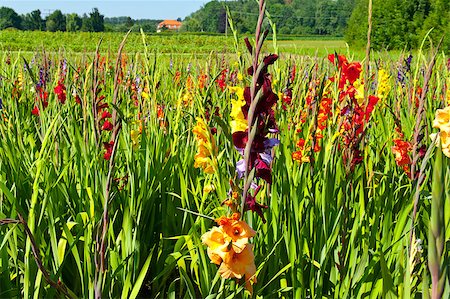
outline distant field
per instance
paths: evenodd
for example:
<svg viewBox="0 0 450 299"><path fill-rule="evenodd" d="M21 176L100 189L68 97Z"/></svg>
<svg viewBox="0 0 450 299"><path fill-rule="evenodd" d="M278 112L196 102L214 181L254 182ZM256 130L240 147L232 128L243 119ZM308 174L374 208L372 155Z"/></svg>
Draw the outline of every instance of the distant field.
<svg viewBox="0 0 450 299"><path fill-rule="evenodd" d="M305 55L309 55L326 56L327 54L336 52L341 53L347 53L348 48L346 42L343 40L338 40L334 39L326 40L322 39L318 40L302 39L297 40L279 40L278 43L279 51L282 53L296 54ZM267 43L268 46L271 43Z"/></svg>
<svg viewBox="0 0 450 299"><path fill-rule="evenodd" d="M102 51L116 50L124 35L123 33L96 33L80 32L76 33L66 32L53 33L49 32L9 31L1 31L0 49L9 51L34 52L44 47L48 51L64 51L72 53L94 52L99 41L102 40ZM163 54L183 55L196 54L208 54L212 52L227 53L234 53L235 50L232 37L228 37L215 35L194 35L188 34L158 35L155 34L146 36L146 42L149 52L155 52ZM347 52L347 47L345 41L336 39L329 39L311 40L311 36L304 39L291 40L278 40L279 51L285 54L316 55L323 56L329 53L339 52L343 53ZM127 42L127 52L144 52L145 48L141 34L135 33L131 33ZM268 41L266 49L269 52L273 52L273 48L272 41Z"/></svg>

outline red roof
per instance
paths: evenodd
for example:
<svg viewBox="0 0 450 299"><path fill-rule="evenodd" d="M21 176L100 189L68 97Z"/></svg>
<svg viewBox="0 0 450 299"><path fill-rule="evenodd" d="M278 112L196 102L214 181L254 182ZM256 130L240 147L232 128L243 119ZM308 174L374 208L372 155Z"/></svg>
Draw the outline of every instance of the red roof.
<svg viewBox="0 0 450 299"><path fill-rule="evenodd" d="M181 22L174 20L164 20L164 21L158 24L158 29L165 27L169 29L178 29L182 26L182 22Z"/></svg>

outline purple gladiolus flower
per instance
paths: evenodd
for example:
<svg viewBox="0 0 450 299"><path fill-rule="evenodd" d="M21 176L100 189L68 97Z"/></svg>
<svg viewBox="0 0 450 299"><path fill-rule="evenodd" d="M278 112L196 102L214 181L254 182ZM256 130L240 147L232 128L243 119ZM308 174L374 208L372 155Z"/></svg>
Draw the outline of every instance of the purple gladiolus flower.
<svg viewBox="0 0 450 299"><path fill-rule="evenodd" d="M267 148L265 149L270 149L279 144L280 144L280 141L276 138L268 138L268 139L264 141L264 146Z"/></svg>
<svg viewBox="0 0 450 299"><path fill-rule="evenodd" d="M271 164L273 159L271 155L272 154L262 153L260 155L261 160L262 160L268 165L270 165Z"/></svg>
<svg viewBox="0 0 450 299"><path fill-rule="evenodd" d="M245 163L244 159L239 160L236 164L236 170L238 174L238 177L241 178L244 176L245 170Z"/></svg>

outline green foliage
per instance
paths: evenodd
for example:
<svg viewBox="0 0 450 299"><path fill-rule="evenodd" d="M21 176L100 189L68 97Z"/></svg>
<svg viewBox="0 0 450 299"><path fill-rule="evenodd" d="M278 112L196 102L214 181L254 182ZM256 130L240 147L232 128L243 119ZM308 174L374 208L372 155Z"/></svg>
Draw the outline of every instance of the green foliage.
<svg viewBox="0 0 450 299"><path fill-rule="evenodd" d="M60 10L56 10L46 18L46 30L51 32L62 31L60 32L66 31L66 18L62 13Z"/></svg>
<svg viewBox="0 0 450 299"><path fill-rule="evenodd" d="M75 32L80 30L82 26L82 19L75 13L71 13L73 14L68 14L66 17L66 30L69 32Z"/></svg>
<svg viewBox="0 0 450 299"><path fill-rule="evenodd" d="M35 10L30 13L27 14L22 17L22 29L25 30L43 30L45 27L45 23L41 16L41 14L40 10Z"/></svg>
<svg viewBox="0 0 450 299"><path fill-rule="evenodd" d="M95 32L100 32L104 31L104 16L100 14L97 8L94 8L91 13L89 13L90 24L92 27L92 31Z"/></svg>
<svg viewBox="0 0 450 299"><path fill-rule="evenodd" d="M207 3L199 10L186 18L183 24L183 30L194 32L215 32L224 33L226 24L226 10L222 2L215 0Z"/></svg>
<svg viewBox="0 0 450 299"><path fill-rule="evenodd" d="M354 0L319 0L321 1L310 0L274 1L267 1L267 8L273 20L277 25L278 31L283 34L308 34L338 36L342 36L348 19L354 6ZM187 17L184 23L184 30L191 31L223 32L224 22L224 7L228 6L237 31L241 33L245 33L254 32L258 13L257 6L253 0L223 1L214 0L204 5L201 9Z"/></svg>
<svg viewBox="0 0 450 299"><path fill-rule="evenodd" d="M449 5L447 1L433 0L373 0L373 25L372 44L375 49L380 49L384 48L391 49L415 49L420 46L421 41L428 31L433 28L431 36L435 45L437 44L448 28L450 21ZM365 44L367 37L367 22L368 0L358 0L355 8L352 13L346 33L346 38L351 44L360 45ZM444 49L447 49L450 41L447 37L444 41Z"/></svg>
<svg viewBox="0 0 450 299"><path fill-rule="evenodd" d="M133 32L140 32L140 29L147 33L156 32L157 25L163 20L158 20L144 19L134 20L129 17L114 17L112 18L105 18L105 31L120 32L127 32L129 29Z"/></svg>
<svg viewBox="0 0 450 299"><path fill-rule="evenodd" d="M13 9L6 7L0 7L0 30L2 30L8 28L12 28L21 29L21 20L19 16Z"/></svg>

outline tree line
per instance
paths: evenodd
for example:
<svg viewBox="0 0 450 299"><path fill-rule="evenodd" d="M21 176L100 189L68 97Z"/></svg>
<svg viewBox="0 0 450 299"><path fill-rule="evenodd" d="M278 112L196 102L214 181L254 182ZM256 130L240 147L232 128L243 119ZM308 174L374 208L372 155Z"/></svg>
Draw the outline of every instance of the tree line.
<svg viewBox="0 0 450 299"><path fill-rule="evenodd" d="M322 35L343 36L349 18L356 0L267 0L267 8L270 13L271 18L276 24L278 32L282 34L309 35ZM255 25L258 15L258 8L254 0L220 1L215 0L207 3L201 9L187 17L184 22L184 30L191 31L224 32L227 12L225 6L228 6L230 14L237 31L244 33L249 33L255 31Z"/></svg>
<svg viewBox="0 0 450 299"><path fill-rule="evenodd" d="M65 15L59 10L55 10L45 18L43 18L39 9L23 15L17 14L13 9L6 7L0 7L0 30L11 28L26 30L35 30L56 32L57 31L83 31L100 32L105 30L104 20L104 16L102 16L96 7L89 14L85 14L81 17L75 13Z"/></svg>
<svg viewBox="0 0 450 299"><path fill-rule="evenodd" d="M51 13L47 17L43 18L40 10L38 9L26 14L20 15L16 13L13 9L6 7L0 7L0 30L11 28L22 30L29 30L48 31L52 32L61 31L75 32L79 31L92 32L112 31L125 32L129 30L138 31L142 28L145 32L152 32L156 31L156 26L162 20L134 20L129 17L120 17L106 18L101 14L97 8L93 8L89 14L84 14L81 16L75 13L63 14L60 10L56 10Z"/></svg>

